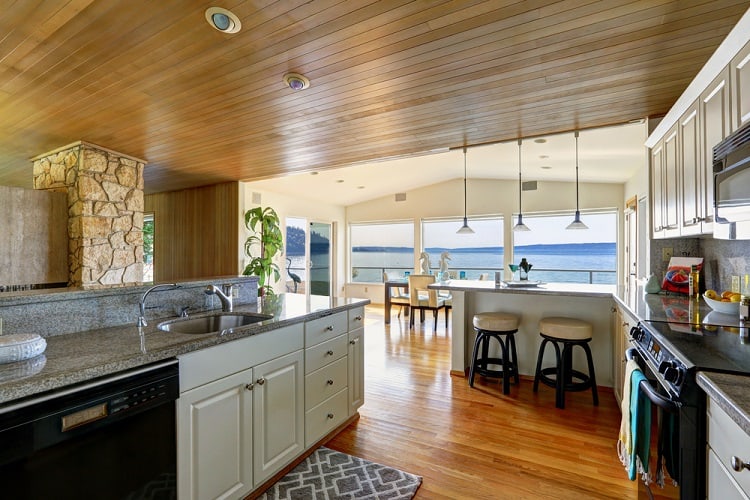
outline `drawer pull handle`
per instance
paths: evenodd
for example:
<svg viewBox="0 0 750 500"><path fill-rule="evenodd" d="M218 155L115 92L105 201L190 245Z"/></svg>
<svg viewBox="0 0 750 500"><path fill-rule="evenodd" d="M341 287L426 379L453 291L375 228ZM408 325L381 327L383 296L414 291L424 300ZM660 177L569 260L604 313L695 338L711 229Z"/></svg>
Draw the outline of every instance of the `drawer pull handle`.
<svg viewBox="0 0 750 500"><path fill-rule="evenodd" d="M267 381L265 379L261 377L255 382L259 385L265 385L263 384Z"/></svg>
<svg viewBox="0 0 750 500"><path fill-rule="evenodd" d="M357 343L357 339L352 339L354 340L350 340L349 343L349 344L354 345Z"/></svg>
<svg viewBox="0 0 750 500"><path fill-rule="evenodd" d="M254 385L253 383L249 383L245 385L245 389L252 392Z"/></svg>
<svg viewBox="0 0 750 500"><path fill-rule="evenodd" d="M328 379L327 381L327 385L334 385L334 381L332 379Z"/></svg>
<svg viewBox="0 0 750 500"><path fill-rule="evenodd" d="M325 355L332 356L334 355L334 351L332 350L328 350Z"/></svg>
<svg viewBox="0 0 750 500"><path fill-rule="evenodd" d="M746 462L743 462L740 458L736 456L732 456L731 459L731 465L735 472L742 472L744 468L750 470L750 463Z"/></svg>
<svg viewBox="0 0 750 500"><path fill-rule="evenodd" d="M361 315L355 316L354 320L355 319L357 321L362 321L363 317Z"/></svg>
<svg viewBox="0 0 750 500"><path fill-rule="evenodd" d="M328 419L332 419L334 418L334 414L332 413L328 413L327 416Z"/></svg>
<svg viewBox="0 0 750 500"><path fill-rule="evenodd" d="M334 329L332 325L328 325L330 326L326 326L325 329L327 331L333 331L333 329Z"/></svg>

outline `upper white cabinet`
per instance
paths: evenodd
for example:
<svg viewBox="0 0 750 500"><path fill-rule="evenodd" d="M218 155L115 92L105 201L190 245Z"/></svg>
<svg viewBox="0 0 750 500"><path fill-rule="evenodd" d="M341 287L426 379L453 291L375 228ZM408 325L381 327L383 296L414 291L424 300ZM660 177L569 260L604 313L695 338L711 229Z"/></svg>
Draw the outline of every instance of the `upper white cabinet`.
<svg viewBox="0 0 750 500"><path fill-rule="evenodd" d="M679 136L679 155L678 162L680 173L680 186L681 203L679 208L680 218L680 235L700 234L702 229L701 223L703 218L702 203L703 196L702 191L702 177L700 145L699 108L696 101L681 118L678 124Z"/></svg>
<svg viewBox="0 0 750 500"><path fill-rule="evenodd" d="M727 137L730 132L731 122L730 83L730 70L726 67L701 95L699 99L700 152L701 156L699 166L701 182L698 193L702 198L700 202L698 217L701 218L701 233L708 234L713 232L714 212L713 152L714 146Z"/></svg>
<svg viewBox="0 0 750 500"><path fill-rule="evenodd" d="M750 41L735 55L730 64L732 101L733 106L732 113L732 131L736 130L749 121L750 121Z"/></svg>
<svg viewBox="0 0 750 500"><path fill-rule="evenodd" d="M679 161L679 138L677 125L676 124L652 150L652 219L653 237L659 238L679 236L680 231L679 218L680 194L678 173Z"/></svg>

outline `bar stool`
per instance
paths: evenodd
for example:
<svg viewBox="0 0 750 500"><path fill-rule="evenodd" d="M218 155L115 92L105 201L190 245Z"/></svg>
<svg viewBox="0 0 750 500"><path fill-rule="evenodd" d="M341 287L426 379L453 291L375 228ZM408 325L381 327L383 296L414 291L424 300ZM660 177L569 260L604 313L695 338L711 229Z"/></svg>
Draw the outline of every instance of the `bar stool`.
<svg viewBox="0 0 750 500"><path fill-rule="evenodd" d="M592 338L592 326L587 322L573 318L557 317L548 317L540 320L539 326L540 334L543 339L539 351L534 382L533 391L537 393L539 381L556 389L556 408L565 409L565 391L582 391L591 387L594 405L598 407L598 396L594 368L591 351L588 344ZM587 360L588 368L588 375L574 369L572 365L572 352L575 345L584 349ZM542 369L542 362L547 342L554 346L556 358L556 366ZM559 344L564 345L561 352Z"/></svg>
<svg viewBox="0 0 750 500"><path fill-rule="evenodd" d="M474 377L477 373L486 377L503 377L503 394L510 394L510 378L514 377L516 385L520 383L517 367L517 355L514 334L518 331L519 317L511 313L497 312L476 313L473 317L473 325L477 334L474 345L469 377L469 386L474 387ZM502 358L489 357L490 339L494 339L500 344ZM490 369L489 364L502 366L502 369Z"/></svg>

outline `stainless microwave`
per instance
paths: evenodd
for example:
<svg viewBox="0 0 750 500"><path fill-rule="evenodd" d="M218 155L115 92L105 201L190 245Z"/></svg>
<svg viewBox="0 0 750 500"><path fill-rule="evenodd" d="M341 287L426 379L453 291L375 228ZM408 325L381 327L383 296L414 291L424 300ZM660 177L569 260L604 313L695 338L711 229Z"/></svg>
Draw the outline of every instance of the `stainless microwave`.
<svg viewBox="0 0 750 500"><path fill-rule="evenodd" d="M733 133L714 147L713 151L715 223L714 228L714 237L724 239L750 239L750 122Z"/></svg>

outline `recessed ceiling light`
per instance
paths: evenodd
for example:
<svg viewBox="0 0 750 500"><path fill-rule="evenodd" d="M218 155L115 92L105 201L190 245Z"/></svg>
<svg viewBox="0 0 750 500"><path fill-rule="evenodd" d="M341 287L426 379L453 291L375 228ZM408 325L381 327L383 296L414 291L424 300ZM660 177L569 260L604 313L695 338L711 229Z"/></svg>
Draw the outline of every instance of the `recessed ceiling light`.
<svg viewBox="0 0 750 500"><path fill-rule="evenodd" d="M241 23L238 17L233 13L228 10L218 7L210 7L205 12L205 16L208 23L215 29L224 33L230 33L230 34L239 32L241 28Z"/></svg>
<svg viewBox="0 0 750 500"><path fill-rule="evenodd" d="M534 142L537 143L542 144L547 142L547 140L542 138L541 138L534 139Z"/></svg>
<svg viewBox="0 0 750 500"><path fill-rule="evenodd" d="M309 79L302 75L297 73L286 73L283 78L284 83L291 89L297 91L307 89L310 85Z"/></svg>

